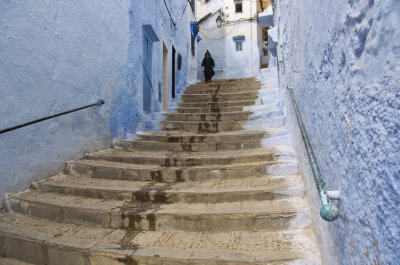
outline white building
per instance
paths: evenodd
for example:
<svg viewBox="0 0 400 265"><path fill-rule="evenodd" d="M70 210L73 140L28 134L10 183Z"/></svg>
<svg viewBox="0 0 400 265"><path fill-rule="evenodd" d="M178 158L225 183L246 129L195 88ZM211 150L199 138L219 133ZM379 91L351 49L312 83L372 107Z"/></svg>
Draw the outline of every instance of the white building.
<svg viewBox="0 0 400 265"><path fill-rule="evenodd" d="M257 75L260 68L260 59L263 53L264 42L261 29L257 26L257 14L261 11L261 2L258 0L198 0L196 15L198 19L199 33L201 40L197 46L198 57L197 58L197 73L198 79L204 80L201 64L206 50L209 50L215 62L215 70L216 74L214 78L219 79L249 77ZM219 19L220 25L216 24Z"/></svg>

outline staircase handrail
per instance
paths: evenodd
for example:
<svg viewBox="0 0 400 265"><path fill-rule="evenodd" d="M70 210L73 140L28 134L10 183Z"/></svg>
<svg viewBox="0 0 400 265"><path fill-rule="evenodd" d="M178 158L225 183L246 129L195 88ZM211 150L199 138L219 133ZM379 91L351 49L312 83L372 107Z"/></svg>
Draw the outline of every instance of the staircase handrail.
<svg viewBox="0 0 400 265"><path fill-rule="evenodd" d="M95 103L91 104L69 110L59 113L41 118L34 120L21 124L11 127L1 130L0 129L0 134L1 134L18 129L24 127L43 121L60 116L64 115L81 110L94 106L100 106L104 104L105 102L104 100L100 99Z"/></svg>
<svg viewBox="0 0 400 265"><path fill-rule="evenodd" d="M296 114L297 120L299 125L306 149L307 153L311 166L314 177L322 206L320 210L320 216L326 221L330 222L336 220L339 216L339 210L335 205L330 202L331 198L324 182L312 148L301 116L293 94L293 90L291 87L287 86L292 102Z"/></svg>

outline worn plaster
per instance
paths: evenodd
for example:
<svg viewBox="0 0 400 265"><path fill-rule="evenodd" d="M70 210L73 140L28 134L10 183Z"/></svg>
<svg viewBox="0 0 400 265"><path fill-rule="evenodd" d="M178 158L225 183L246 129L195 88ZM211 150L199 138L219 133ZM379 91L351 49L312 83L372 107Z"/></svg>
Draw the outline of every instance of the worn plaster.
<svg viewBox="0 0 400 265"><path fill-rule="evenodd" d="M396 264L400 259L399 182L400 140L399 136L400 122L400 64L400 29L400 2L388 0L376 1L292 1L280 0L275 2L276 23L279 35L278 58L280 86L287 108L287 123L300 156L300 165L308 187L308 193L314 209L314 221L325 264ZM329 189L339 189L341 194L340 202L335 202L340 211L340 218L333 223L326 223L318 218L319 203L305 153L286 89L288 85L292 86L313 148L323 176Z"/></svg>

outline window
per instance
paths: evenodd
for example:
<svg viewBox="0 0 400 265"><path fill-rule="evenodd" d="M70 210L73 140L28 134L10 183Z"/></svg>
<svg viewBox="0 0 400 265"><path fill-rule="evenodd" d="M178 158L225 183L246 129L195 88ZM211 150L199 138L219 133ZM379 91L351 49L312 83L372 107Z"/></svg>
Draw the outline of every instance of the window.
<svg viewBox="0 0 400 265"><path fill-rule="evenodd" d="M236 51L242 51L242 43L244 42L241 42L237 41L236 44Z"/></svg>
<svg viewBox="0 0 400 265"><path fill-rule="evenodd" d="M242 1L235 1L235 12L238 13L242 13Z"/></svg>
<svg viewBox="0 0 400 265"><path fill-rule="evenodd" d="M243 49L243 43L245 39L245 36L244 35L240 35L238 36L234 36L233 39L234 43L235 41L236 51L242 51Z"/></svg>

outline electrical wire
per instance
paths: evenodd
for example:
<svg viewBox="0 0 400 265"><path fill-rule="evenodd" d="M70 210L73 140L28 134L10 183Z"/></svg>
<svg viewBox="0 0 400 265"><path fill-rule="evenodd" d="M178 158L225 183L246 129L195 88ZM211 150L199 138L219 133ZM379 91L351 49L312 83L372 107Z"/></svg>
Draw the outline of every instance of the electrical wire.
<svg viewBox="0 0 400 265"><path fill-rule="evenodd" d="M176 31L176 28L177 30L176 24L173 19L171 15L170 11L167 5L165 0L163 0L164 3L170 17L171 22L173 25Z"/></svg>
<svg viewBox="0 0 400 265"><path fill-rule="evenodd" d="M183 17L185 13L187 5L188 5L188 2L186 2L186 3L181 16L178 22L176 23L179 24Z"/></svg>
<svg viewBox="0 0 400 265"><path fill-rule="evenodd" d="M204 33L200 32L198 33L200 34L205 38L209 40L221 40L225 38L232 33L232 32L235 28L236 24L234 24L234 25L230 31L231 32L229 32L224 36L220 38L212 38L205 35Z"/></svg>
<svg viewBox="0 0 400 265"><path fill-rule="evenodd" d="M248 19L244 19L232 21L225 22L225 24L223 24L228 26L230 25L234 25L245 22L251 22L256 20L252 18ZM210 28L201 28L201 30L210 31L212 31L216 29L219 29L219 27L214 27Z"/></svg>
<svg viewBox="0 0 400 265"><path fill-rule="evenodd" d="M189 0L187 0L187 3L189 3L191 7L192 12L194 16L194 18L196 22L196 25L198 23L194 9L192 5Z"/></svg>
<svg viewBox="0 0 400 265"><path fill-rule="evenodd" d="M165 5L171 20L171 22L173 25L176 31L178 25L181 21L184 15L188 4L191 5L189 1L190 0L187 0L181 15L178 21L176 22L174 21L172 17L169 9L165 1L166 0L163 0L164 4ZM197 20L193 11L193 10L192 11L193 13L197 24Z"/></svg>

